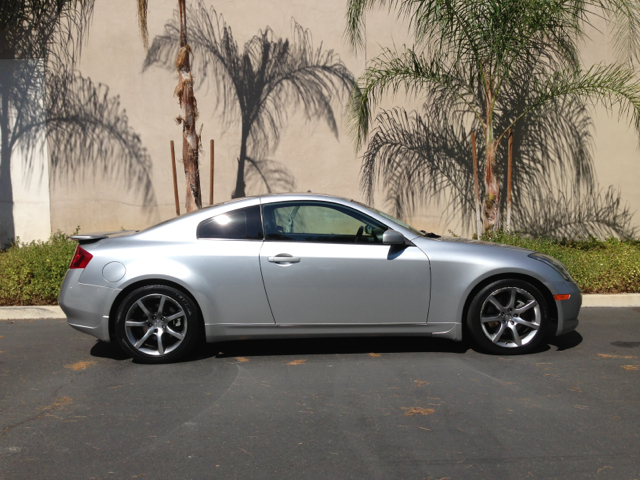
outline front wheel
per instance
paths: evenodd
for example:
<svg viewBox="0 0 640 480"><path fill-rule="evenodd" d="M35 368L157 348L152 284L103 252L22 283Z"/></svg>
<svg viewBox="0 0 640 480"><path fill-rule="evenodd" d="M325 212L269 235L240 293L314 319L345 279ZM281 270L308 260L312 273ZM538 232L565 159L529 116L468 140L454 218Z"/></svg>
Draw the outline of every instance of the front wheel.
<svg viewBox="0 0 640 480"><path fill-rule="evenodd" d="M535 348L544 337L548 321L548 308L543 296L537 288L525 281L514 279L505 279L491 283L478 292L471 303L466 320L468 329L471 333L476 343L483 349L496 354L519 354L529 352Z"/></svg>
<svg viewBox="0 0 640 480"><path fill-rule="evenodd" d="M137 289L128 295L120 305L118 309L115 328L117 340L123 348L135 358L146 363L168 363L176 360L193 349L199 334L199 320L198 311L193 301L179 290L165 285L150 285Z"/></svg>

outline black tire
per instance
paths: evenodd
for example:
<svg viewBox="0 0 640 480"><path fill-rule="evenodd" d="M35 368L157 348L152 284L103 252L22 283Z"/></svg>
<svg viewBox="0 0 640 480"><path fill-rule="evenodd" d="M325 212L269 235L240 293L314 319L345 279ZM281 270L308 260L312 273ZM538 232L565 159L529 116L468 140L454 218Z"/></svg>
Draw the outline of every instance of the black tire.
<svg viewBox="0 0 640 480"><path fill-rule="evenodd" d="M534 286L526 281L515 279L504 279L493 282L481 289L475 296L470 305L466 321L467 328L476 344L482 349L491 353L503 355L521 354L530 352L544 339L549 321L547 304L541 292Z"/></svg>
<svg viewBox="0 0 640 480"><path fill-rule="evenodd" d="M164 285L148 285L135 290L126 297L118 308L115 327L116 337L123 349L133 357L141 362L153 364L174 362L192 350L201 334L198 309L192 300L178 289Z"/></svg>

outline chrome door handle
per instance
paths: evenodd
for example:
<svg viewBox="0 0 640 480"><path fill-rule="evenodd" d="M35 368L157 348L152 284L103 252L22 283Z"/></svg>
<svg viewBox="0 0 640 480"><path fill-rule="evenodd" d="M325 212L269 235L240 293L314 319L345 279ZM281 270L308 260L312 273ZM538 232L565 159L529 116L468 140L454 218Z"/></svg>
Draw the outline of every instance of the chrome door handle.
<svg viewBox="0 0 640 480"><path fill-rule="evenodd" d="M280 254L276 256L272 256L268 257L268 261L274 263L297 263L301 262L299 257L295 257L288 254Z"/></svg>

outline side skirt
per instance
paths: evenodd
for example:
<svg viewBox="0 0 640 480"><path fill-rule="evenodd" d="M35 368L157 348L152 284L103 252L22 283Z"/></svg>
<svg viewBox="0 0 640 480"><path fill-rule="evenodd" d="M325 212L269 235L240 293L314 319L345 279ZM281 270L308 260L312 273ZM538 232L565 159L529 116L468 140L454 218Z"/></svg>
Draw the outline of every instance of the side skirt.
<svg viewBox="0 0 640 480"><path fill-rule="evenodd" d="M309 325L305 324L289 325L247 324L211 324L205 325L206 340L210 343L218 341L231 340L282 338L343 337L384 336L435 336L457 341L462 340L462 325L458 323L431 323L427 324L328 324L324 325L318 324Z"/></svg>

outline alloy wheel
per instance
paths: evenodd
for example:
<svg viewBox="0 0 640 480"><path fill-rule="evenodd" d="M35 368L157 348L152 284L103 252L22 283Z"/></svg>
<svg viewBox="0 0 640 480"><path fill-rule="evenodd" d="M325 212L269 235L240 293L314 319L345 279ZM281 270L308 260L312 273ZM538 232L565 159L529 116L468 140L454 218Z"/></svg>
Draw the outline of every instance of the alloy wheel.
<svg viewBox="0 0 640 480"><path fill-rule="evenodd" d="M536 336L541 326L542 316L540 305L533 295L524 289L516 287L503 287L492 292L484 301L480 310L480 323L483 333L493 344L506 348L516 348L528 345Z"/></svg>
<svg viewBox="0 0 640 480"><path fill-rule="evenodd" d="M178 348L185 338L187 333L188 324L185 312L181 305L168 295L158 293L144 296L140 298L131 305L127 312L124 324L126 336L132 347L145 354L153 356L164 356Z"/></svg>

